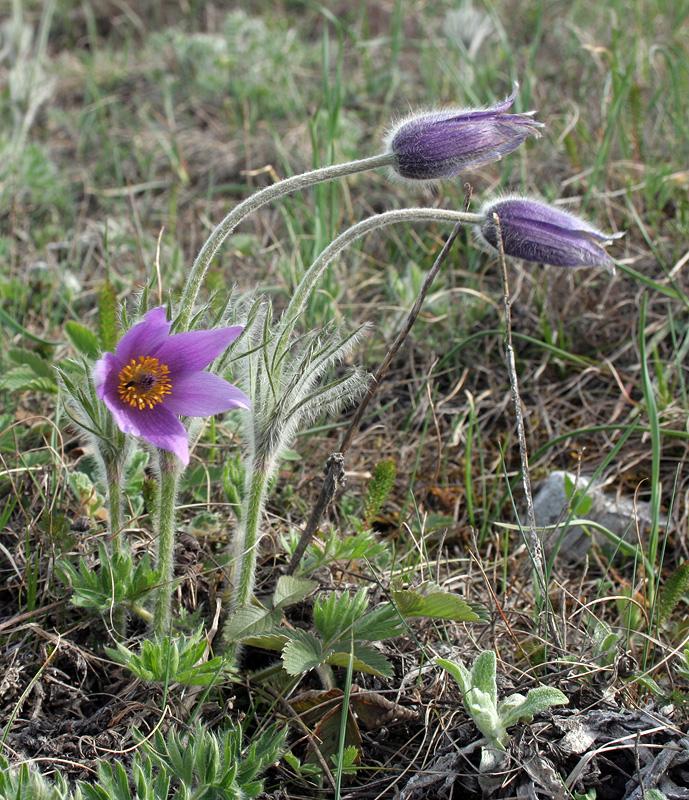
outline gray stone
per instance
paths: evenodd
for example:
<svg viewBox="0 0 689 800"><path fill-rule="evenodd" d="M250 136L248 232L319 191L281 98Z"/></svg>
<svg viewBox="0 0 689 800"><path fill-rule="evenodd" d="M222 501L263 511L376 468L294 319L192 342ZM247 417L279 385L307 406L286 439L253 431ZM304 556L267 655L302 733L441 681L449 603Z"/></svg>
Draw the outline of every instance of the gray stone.
<svg viewBox="0 0 689 800"><path fill-rule="evenodd" d="M638 543L640 534L644 538L651 524L651 509L649 503L635 500L629 497L619 497L604 491L600 485L591 485L591 478L562 471L554 471L548 477L534 497L534 508L536 523L539 528L556 525L557 527L543 532L543 543L546 554L550 555L562 536L562 540L558 550L558 559L570 562L580 561L589 549L592 541L599 543L610 541L601 532L592 527L566 524L570 514L571 501L567 491L574 487L579 501L584 496L592 501L589 508L580 508L574 518L585 519L595 522L617 536L631 543ZM666 525L666 517L659 519L661 525Z"/></svg>

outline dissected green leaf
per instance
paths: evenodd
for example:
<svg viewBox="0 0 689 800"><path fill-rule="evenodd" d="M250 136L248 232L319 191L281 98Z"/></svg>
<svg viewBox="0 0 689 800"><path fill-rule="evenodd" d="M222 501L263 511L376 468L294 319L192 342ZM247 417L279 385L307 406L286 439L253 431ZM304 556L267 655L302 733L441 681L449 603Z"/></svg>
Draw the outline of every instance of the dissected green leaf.
<svg viewBox="0 0 689 800"><path fill-rule="evenodd" d="M139 651L135 652L120 643L116 643L116 649L105 647L106 652L115 662L123 665L139 678L148 682L177 683L186 685L207 686L227 673L227 664L221 656L207 661L203 661L207 646L204 633L201 629L188 636L182 634L157 640L142 640Z"/></svg>

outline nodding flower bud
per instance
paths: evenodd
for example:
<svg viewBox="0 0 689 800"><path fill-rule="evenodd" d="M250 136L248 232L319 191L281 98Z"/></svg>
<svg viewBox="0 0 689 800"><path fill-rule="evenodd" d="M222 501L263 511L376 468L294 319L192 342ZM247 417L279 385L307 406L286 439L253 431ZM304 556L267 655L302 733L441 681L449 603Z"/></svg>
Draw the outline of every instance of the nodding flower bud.
<svg viewBox="0 0 689 800"><path fill-rule="evenodd" d="M489 202L481 209L482 222L474 228L478 239L499 252L501 248L506 255L534 262L563 267L600 266L614 272L614 263L603 247L624 234L605 234L574 214L558 210L542 202L519 196L508 196ZM500 235L502 239L502 249L499 241Z"/></svg>
<svg viewBox="0 0 689 800"><path fill-rule="evenodd" d="M385 138L388 153L394 156L391 167L395 174L404 178L424 181L451 177L462 171L496 161L517 148L529 135L540 136L539 128L544 126L531 118L532 112L525 114L506 114L507 109L513 104L517 90L516 85L514 92L503 102L487 109L451 109L442 111L413 114L394 127Z"/></svg>

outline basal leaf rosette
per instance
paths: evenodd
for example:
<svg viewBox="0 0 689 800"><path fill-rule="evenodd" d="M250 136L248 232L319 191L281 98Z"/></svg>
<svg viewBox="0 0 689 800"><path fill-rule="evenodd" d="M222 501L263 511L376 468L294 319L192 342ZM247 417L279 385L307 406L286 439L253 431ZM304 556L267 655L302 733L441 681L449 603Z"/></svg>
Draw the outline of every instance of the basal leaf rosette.
<svg viewBox="0 0 689 800"><path fill-rule="evenodd" d="M204 370L242 333L242 326L170 334L172 324L167 321L165 307L149 310L142 322L135 325L122 337L114 353L108 352L96 363L94 379L98 396L112 413L119 428L125 433L140 437L154 446L176 454L185 467L189 461L188 431L177 416L202 417L224 412L234 408L250 409L250 401L242 391L219 376Z"/></svg>

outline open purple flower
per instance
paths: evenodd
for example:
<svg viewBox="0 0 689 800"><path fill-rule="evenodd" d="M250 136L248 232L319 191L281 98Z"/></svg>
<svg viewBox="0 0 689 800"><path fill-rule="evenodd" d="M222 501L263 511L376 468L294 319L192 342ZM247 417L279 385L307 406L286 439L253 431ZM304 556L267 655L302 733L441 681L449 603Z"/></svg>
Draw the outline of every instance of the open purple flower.
<svg viewBox="0 0 689 800"><path fill-rule="evenodd" d="M540 136L539 128L544 126L531 118L532 112L525 114L506 114L507 109L513 104L516 94L516 90L503 102L486 109L455 109L414 114L402 121L386 137L385 142L389 152L394 155L393 170L399 176L414 180L431 180L451 177L464 170L481 166L500 159L505 155L513 151L530 135Z"/></svg>
<svg viewBox="0 0 689 800"><path fill-rule="evenodd" d="M559 210L538 201L518 196L509 196L487 203L482 210L483 222L474 229L478 238L493 249L500 251L498 227L495 220L497 214L504 254L529 261L563 267L600 266L614 271L614 263L603 247L624 234L605 234L572 213Z"/></svg>
<svg viewBox="0 0 689 800"><path fill-rule="evenodd" d="M160 307L148 312L143 321L135 325L122 337L114 353L105 353L95 366L96 392L112 413L118 426L123 432L139 436L154 446L175 453L186 467L189 461L189 448L187 431L177 415L199 417L223 412L236 407L250 409L250 402L243 392L219 376L203 370L244 330L241 325L205 331L194 331L170 335L171 323L167 321L165 309Z"/></svg>

